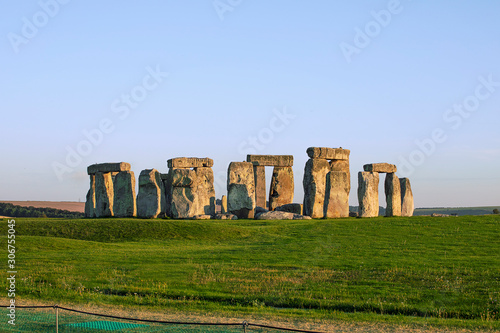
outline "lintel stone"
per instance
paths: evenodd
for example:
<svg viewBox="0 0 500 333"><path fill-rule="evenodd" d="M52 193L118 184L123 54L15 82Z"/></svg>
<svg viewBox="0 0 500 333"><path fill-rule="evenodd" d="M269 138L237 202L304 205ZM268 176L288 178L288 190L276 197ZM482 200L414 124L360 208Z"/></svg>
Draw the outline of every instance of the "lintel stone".
<svg viewBox="0 0 500 333"><path fill-rule="evenodd" d="M374 163L370 164L367 164L363 166L364 171L367 172L390 173L394 173L398 171L396 165L391 164L387 163Z"/></svg>
<svg viewBox="0 0 500 333"><path fill-rule="evenodd" d="M350 150L341 148L337 148L315 147L309 147L306 152L310 158L318 159L335 160L349 160Z"/></svg>
<svg viewBox="0 0 500 333"><path fill-rule="evenodd" d="M90 165L87 169L88 175L94 175L98 172L104 173L108 173L112 172L115 173L123 171L130 171L132 166L128 163L122 162L118 162L120 163L106 163L96 164Z"/></svg>
<svg viewBox="0 0 500 333"><path fill-rule="evenodd" d="M213 167L214 163L212 159L208 158L183 157L179 157L181 158L175 158L167 160L168 168L188 168L209 167Z"/></svg>
<svg viewBox="0 0 500 333"><path fill-rule="evenodd" d="M293 155L252 155L248 154L247 157L247 162L251 162L255 166L264 166L285 167L293 167Z"/></svg>

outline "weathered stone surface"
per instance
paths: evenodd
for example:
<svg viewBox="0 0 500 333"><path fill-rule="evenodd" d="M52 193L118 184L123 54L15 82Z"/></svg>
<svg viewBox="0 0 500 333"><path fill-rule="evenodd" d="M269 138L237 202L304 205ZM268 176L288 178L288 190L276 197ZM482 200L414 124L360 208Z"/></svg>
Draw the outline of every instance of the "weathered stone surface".
<svg viewBox="0 0 500 333"><path fill-rule="evenodd" d="M407 178L401 178L400 180L401 198L401 216L413 216L414 210L414 199L409 179Z"/></svg>
<svg viewBox="0 0 500 333"><path fill-rule="evenodd" d="M215 216L215 200L214 177L213 170L208 167L200 167L195 169L196 176L196 180L194 194L194 201L195 215L208 215Z"/></svg>
<svg viewBox="0 0 500 333"><path fill-rule="evenodd" d="M358 190L359 212L359 217L374 217L378 216L379 210L378 188L379 182L379 174L375 172L358 172Z"/></svg>
<svg viewBox="0 0 500 333"><path fill-rule="evenodd" d="M275 208L275 211L282 211L300 215L304 214L303 213L303 205L298 203L289 203L291 204L286 204Z"/></svg>
<svg viewBox="0 0 500 333"><path fill-rule="evenodd" d="M92 175L98 173L96 172L106 173L113 172L130 171L131 167L129 163L121 162L117 163L106 163L96 164L90 165L87 169L89 175Z"/></svg>
<svg viewBox="0 0 500 333"><path fill-rule="evenodd" d="M221 212L222 214L226 214L228 212L227 209L227 196L225 195L223 195L221 201Z"/></svg>
<svg viewBox="0 0 500 333"><path fill-rule="evenodd" d="M254 166L254 175L255 185L256 201L256 205L264 208L268 208L266 206L267 200L265 170L265 166Z"/></svg>
<svg viewBox="0 0 500 333"><path fill-rule="evenodd" d="M137 216L143 218L154 218L164 215L166 208L166 202L163 184L160 173L155 169L148 169L141 171L139 178L139 189L137 197Z"/></svg>
<svg viewBox="0 0 500 333"><path fill-rule="evenodd" d="M347 149L337 148L315 147L309 147L306 152L311 159L315 159L338 160L349 160L350 150Z"/></svg>
<svg viewBox="0 0 500 333"><path fill-rule="evenodd" d="M327 176L326 186L325 203L324 207L325 209L324 216L327 218L341 218L349 216L349 202L350 184L349 173L342 171L330 171Z"/></svg>
<svg viewBox="0 0 500 333"><path fill-rule="evenodd" d="M387 163L374 163L370 164L367 164L363 166L364 171L367 172L390 173L394 173L398 171L396 165L391 164Z"/></svg>
<svg viewBox="0 0 500 333"><path fill-rule="evenodd" d="M95 217L109 217L113 216L113 212L114 194L112 178L111 174L109 173L95 172L95 192L96 202Z"/></svg>
<svg viewBox="0 0 500 333"><path fill-rule="evenodd" d="M171 186L176 187L194 187L194 185L197 179L197 175L195 171L190 169L172 169L171 173L172 177L172 179Z"/></svg>
<svg viewBox="0 0 500 333"><path fill-rule="evenodd" d="M255 201L255 185L253 168L253 164L248 162L233 162L229 164L227 182L228 197L228 212L236 215L240 218L254 218L254 210L256 206Z"/></svg>
<svg viewBox="0 0 500 333"><path fill-rule="evenodd" d="M180 158L174 158L167 161L168 168L188 168L209 167L213 167L213 160L209 158L204 158L186 157L182 157Z"/></svg>
<svg viewBox="0 0 500 333"><path fill-rule="evenodd" d="M196 215L196 209L194 201L195 200L195 196L193 192L193 188L181 187L173 187L171 190L171 194L170 213L172 218L179 219L184 219L191 218Z"/></svg>
<svg viewBox="0 0 500 333"><path fill-rule="evenodd" d="M330 170L330 165L326 159L309 159L306 164L304 174L303 184L304 190L304 201L303 210L304 214L312 217L313 218L324 218L324 206L326 187L326 177Z"/></svg>
<svg viewBox="0 0 500 333"><path fill-rule="evenodd" d="M92 218L96 216L95 213L96 204L95 189L95 175L90 175L90 188L88 192L86 197L85 210L85 217Z"/></svg>
<svg viewBox="0 0 500 333"><path fill-rule="evenodd" d="M236 220L239 218L236 215L232 214L216 214L215 218L219 220Z"/></svg>
<svg viewBox="0 0 500 333"><path fill-rule="evenodd" d="M350 211L349 213L349 217L359 217L359 213L358 212Z"/></svg>
<svg viewBox="0 0 500 333"><path fill-rule="evenodd" d="M256 166L264 166L285 167L293 167L293 155L247 155L247 162L251 162Z"/></svg>
<svg viewBox="0 0 500 333"><path fill-rule="evenodd" d="M387 173L385 180L385 192L387 205L386 208L386 212L385 216L389 217L392 216L401 216L401 196L400 181L398 177L393 173Z"/></svg>
<svg viewBox="0 0 500 333"><path fill-rule="evenodd" d="M276 207L291 203L293 203L294 193L294 180L292 167L274 167L271 182L269 198L269 210L273 211Z"/></svg>
<svg viewBox="0 0 500 333"><path fill-rule="evenodd" d="M136 182L134 174L132 171L123 171L118 173L115 177L113 182L114 190L114 198L113 211L115 217L136 217L136 193L135 188Z"/></svg>
<svg viewBox="0 0 500 333"><path fill-rule="evenodd" d="M331 160L330 163L330 170L332 171L336 171L347 172L347 177L349 181L348 184L348 190L350 193L351 187L351 183L350 178L351 180L350 167L350 163L348 159L346 160Z"/></svg>
<svg viewBox="0 0 500 333"><path fill-rule="evenodd" d="M265 212L261 213L256 216L256 219L261 220L294 220L307 219L311 219L311 217L298 214L291 213L282 211L268 211L270 212Z"/></svg>

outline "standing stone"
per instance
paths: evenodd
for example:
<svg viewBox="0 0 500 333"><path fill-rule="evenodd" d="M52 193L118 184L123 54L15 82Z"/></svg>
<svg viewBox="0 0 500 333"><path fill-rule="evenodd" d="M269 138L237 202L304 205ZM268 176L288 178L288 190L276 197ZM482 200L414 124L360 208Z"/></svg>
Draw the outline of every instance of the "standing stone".
<svg viewBox="0 0 500 333"><path fill-rule="evenodd" d="M177 219L184 219L191 218L196 215L194 200L195 202L195 197L193 192L193 188L185 187L172 187L172 199L171 203L170 208L171 217Z"/></svg>
<svg viewBox="0 0 500 333"><path fill-rule="evenodd" d="M330 171L327 176L326 187L326 192L324 210L324 216L327 218L336 218L349 217L349 202L350 182L349 173L344 171Z"/></svg>
<svg viewBox="0 0 500 333"><path fill-rule="evenodd" d="M168 212L170 217L178 219L184 219L191 218L196 215L195 198L194 187L197 186L197 176L195 171L190 169L179 169L175 168L169 170L169 188L167 189L169 201L167 205L169 208Z"/></svg>
<svg viewBox="0 0 500 333"><path fill-rule="evenodd" d="M304 190L304 203L303 207L304 215L307 215L313 218L324 218L324 206L326 187L326 177L330 170L330 165L326 159L309 159L306 164L304 174L303 184Z"/></svg>
<svg viewBox="0 0 500 333"><path fill-rule="evenodd" d="M118 173L115 177L113 182L114 190L114 198L113 211L115 217L136 217L136 197L135 184L136 182L134 174L132 171L123 171Z"/></svg>
<svg viewBox="0 0 500 333"><path fill-rule="evenodd" d="M155 169L147 169L142 171L139 177L139 192L137 196L137 216L141 218L155 218L163 214L164 214L166 205L163 184L160 173Z"/></svg>
<svg viewBox="0 0 500 333"><path fill-rule="evenodd" d="M171 168L167 174L165 174L161 173L160 176L162 180L165 198L165 213L166 215L171 217L171 207L170 207L172 200L172 179Z"/></svg>
<svg viewBox="0 0 500 333"><path fill-rule="evenodd" d="M214 180L214 176L212 168L208 167L199 167L194 169L196 177L194 197L195 215L206 215L215 216L215 197Z"/></svg>
<svg viewBox="0 0 500 333"><path fill-rule="evenodd" d="M254 166L255 191L256 195L256 206L264 208L267 208L266 205L267 198L266 193L266 185L265 170L265 166Z"/></svg>
<svg viewBox="0 0 500 333"><path fill-rule="evenodd" d="M113 186L112 177L111 173L95 172L95 194L96 202L95 217L109 217L113 216L114 193Z"/></svg>
<svg viewBox="0 0 500 333"><path fill-rule="evenodd" d="M414 200L411 187L410 182L408 178L401 178L400 180L401 198L401 216L413 216L414 208Z"/></svg>
<svg viewBox="0 0 500 333"><path fill-rule="evenodd" d="M398 177L393 173L388 173L385 178L385 192L387 205L386 208L386 215L384 215L388 217L393 216L401 216L401 196L400 181Z"/></svg>
<svg viewBox="0 0 500 333"><path fill-rule="evenodd" d="M226 214L228 213L227 206L227 196L225 195L223 195L221 201L221 214Z"/></svg>
<svg viewBox="0 0 500 333"><path fill-rule="evenodd" d="M378 186L379 184L379 174L375 172L358 172L358 190L359 212L359 217L377 217L379 212Z"/></svg>
<svg viewBox="0 0 500 333"><path fill-rule="evenodd" d="M255 185L253 168L253 164L249 162L232 162L229 166L228 171L227 186L228 196L227 201L228 207L228 212L238 216L238 218L254 218L254 211L256 206L255 199Z"/></svg>
<svg viewBox="0 0 500 333"><path fill-rule="evenodd" d="M269 202L269 210L273 210L277 207L292 203L293 203L294 191L294 182L293 171L292 167L274 167L273 172L270 189Z"/></svg>
<svg viewBox="0 0 500 333"><path fill-rule="evenodd" d="M95 211L96 206L95 187L95 174L91 174L93 175L90 175L90 188L88 192L86 197L85 210L85 217L92 218L96 216Z"/></svg>

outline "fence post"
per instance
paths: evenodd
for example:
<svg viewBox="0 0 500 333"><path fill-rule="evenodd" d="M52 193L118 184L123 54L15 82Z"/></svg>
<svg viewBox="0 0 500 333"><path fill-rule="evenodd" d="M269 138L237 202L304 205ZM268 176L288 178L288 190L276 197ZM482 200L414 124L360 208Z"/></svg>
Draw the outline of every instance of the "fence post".
<svg viewBox="0 0 500 333"><path fill-rule="evenodd" d="M56 313L56 333L58 333L58 326L59 322L58 318L59 319L58 317L59 309L58 305L55 305Z"/></svg>

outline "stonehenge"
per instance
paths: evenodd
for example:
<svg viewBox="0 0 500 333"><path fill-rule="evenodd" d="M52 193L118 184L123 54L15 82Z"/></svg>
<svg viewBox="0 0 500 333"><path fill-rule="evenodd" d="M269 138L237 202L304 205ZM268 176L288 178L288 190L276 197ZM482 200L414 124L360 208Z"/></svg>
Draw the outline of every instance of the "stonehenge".
<svg viewBox="0 0 500 333"><path fill-rule="evenodd" d="M90 182L85 204L85 217L96 218L122 217L192 219L204 220L209 219L292 219L345 218L352 216L363 218L379 216L379 174L385 173L384 189L387 206L385 216L413 216L414 206L414 199L409 179L396 177L397 165L386 163L365 164L362 171L358 173L358 212L349 212L350 176L350 150L341 148L310 147L306 151L309 158L305 164L303 180L304 197L302 203L293 203L294 193L293 155L256 155L248 154L245 162L230 162L227 171L227 195L222 195L220 211L216 212L213 162L211 158L180 157L167 160L168 173L162 173L156 169L142 170L138 179L138 190L136 194L136 179L129 163L123 162L94 164L87 167ZM273 167L269 192L266 194L266 180L265 167Z"/></svg>
<svg viewBox="0 0 500 333"><path fill-rule="evenodd" d="M379 212L378 197L379 173L386 173L384 185L386 200L386 217L397 216L413 216L414 206L413 197L409 180L406 178L399 179L396 175L397 169L396 165L385 163L372 163L363 166L364 172L359 172L358 177L358 190L359 212L360 217L377 217Z"/></svg>
<svg viewBox="0 0 500 333"><path fill-rule="evenodd" d="M121 162L119 163L109 163L95 164L91 165L87 168L87 172L90 177L90 188L87 194L85 206L85 217L132 217L136 216L135 181L134 173L130 171L131 167L129 163Z"/></svg>
<svg viewBox="0 0 500 333"><path fill-rule="evenodd" d="M349 216L349 206L348 201L350 190L350 177L349 160L350 150L339 148L309 147L306 152L310 159L306 162L303 181L304 193L304 199L303 208L304 214L313 218L337 218Z"/></svg>

